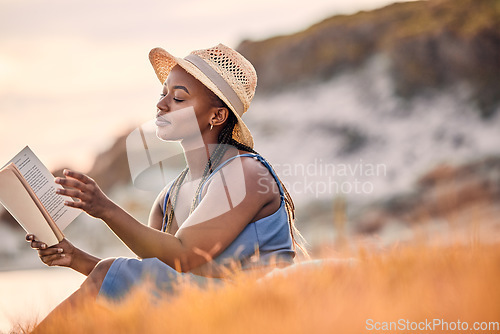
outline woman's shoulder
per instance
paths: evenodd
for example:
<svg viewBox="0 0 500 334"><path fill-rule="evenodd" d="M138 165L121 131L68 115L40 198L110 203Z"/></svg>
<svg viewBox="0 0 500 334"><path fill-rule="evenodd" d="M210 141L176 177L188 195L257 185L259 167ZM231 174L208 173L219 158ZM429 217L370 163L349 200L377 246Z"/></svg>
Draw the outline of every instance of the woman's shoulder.
<svg viewBox="0 0 500 334"><path fill-rule="evenodd" d="M224 174L236 176L238 175L243 176L245 186L250 193L263 194L270 192L278 192L278 187L273 174L274 172L269 164L261 155L249 152L239 151L237 155L233 156L233 160L237 160L237 163L230 163L223 167L224 169Z"/></svg>
<svg viewBox="0 0 500 334"><path fill-rule="evenodd" d="M264 175L268 174L268 169L262 162L263 158L258 154L246 151L239 150L231 152L225 156L223 161L221 164L221 169L224 169L224 171L239 169L243 171L245 178L253 178Z"/></svg>

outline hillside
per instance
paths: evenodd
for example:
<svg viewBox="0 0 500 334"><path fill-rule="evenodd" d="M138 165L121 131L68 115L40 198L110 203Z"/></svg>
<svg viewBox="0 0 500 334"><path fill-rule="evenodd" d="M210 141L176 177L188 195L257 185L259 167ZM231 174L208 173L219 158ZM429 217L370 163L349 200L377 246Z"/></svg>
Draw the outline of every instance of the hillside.
<svg viewBox="0 0 500 334"><path fill-rule="evenodd" d="M259 76L258 90L262 95L314 82L327 80L343 71L357 68L378 53L390 59L390 71L396 94L405 98L411 98L436 89L460 83L466 83L472 91L471 98L477 105L483 117L491 116L500 102L500 86L497 81L500 75L500 2L495 0L433 0L399 3L369 12L361 12L354 15L334 16L294 34L275 37L260 41L243 41L238 48L255 66Z"/></svg>

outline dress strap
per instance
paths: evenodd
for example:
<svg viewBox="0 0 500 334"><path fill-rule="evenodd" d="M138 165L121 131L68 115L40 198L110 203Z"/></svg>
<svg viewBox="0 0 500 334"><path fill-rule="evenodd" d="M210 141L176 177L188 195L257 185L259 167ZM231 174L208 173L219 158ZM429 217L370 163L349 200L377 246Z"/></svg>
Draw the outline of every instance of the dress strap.
<svg viewBox="0 0 500 334"><path fill-rule="evenodd" d="M165 215L167 215L167 205L171 190L172 190L173 186L175 183L176 178L172 183L169 188L164 199L163 206L163 221L165 222ZM166 232L166 224L164 223L163 222L161 230L162 232ZM181 175L177 176L180 177L180 176Z"/></svg>
<svg viewBox="0 0 500 334"><path fill-rule="evenodd" d="M175 182L172 182L172 183L167 192L164 200L163 207L163 213L165 214L166 212L168 199L170 194L170 192Z"/></svg>
<svg viewBox="0 0 500 334"><path fill-rule="evenodd" d="M282 187L281 183L276 173L270 164L261 155L252 153L244 153L231 157L220 164L208 177L205 181L200 190L198 197L198 202L201 202L201 196L203 192L203 189L207 182L223 167L228 163L233 160L239 157L252 157L257 159L267 168L274 178L279 188L280 194L281 199L284 199L284 191Z"/></svg>

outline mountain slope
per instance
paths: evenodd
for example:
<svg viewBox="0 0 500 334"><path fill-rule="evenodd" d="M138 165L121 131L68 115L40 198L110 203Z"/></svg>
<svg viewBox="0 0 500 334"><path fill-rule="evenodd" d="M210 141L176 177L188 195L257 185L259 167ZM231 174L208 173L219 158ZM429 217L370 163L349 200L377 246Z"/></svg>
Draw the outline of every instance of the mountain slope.
<svg viewBox="0 0 500 334"><path fill-rule="evenodd" d="M375 54L383 54L390 60L391 74L396 94L405 98L411 98L427 91L452 85L458 82L466 82L472 90L471 99L476 103L483 117L491 116L500 102L500 86L497 81L500 75L500 2L495 0L433 0L398 3L377 10L345 16L334 16L295 34L280 36L261 41L243 41L238 48L255 66L259 76L258 91L263 94L274 92L316 81L324 81L347 69L354 69L368 60Z"/></svg>

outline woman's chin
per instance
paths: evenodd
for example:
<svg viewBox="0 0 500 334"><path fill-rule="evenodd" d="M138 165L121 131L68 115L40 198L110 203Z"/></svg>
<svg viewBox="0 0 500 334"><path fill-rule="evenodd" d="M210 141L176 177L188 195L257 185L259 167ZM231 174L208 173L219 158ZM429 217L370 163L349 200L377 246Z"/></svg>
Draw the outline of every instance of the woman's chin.
<svg viewBox="0 0 500 334"><path fill-rule="evenodd" d="M177 141L180 139L173 138L172 135L171 131L166 130L165 127L157 127L156 130L156 135L160 140L165 141Z"/></svg>

